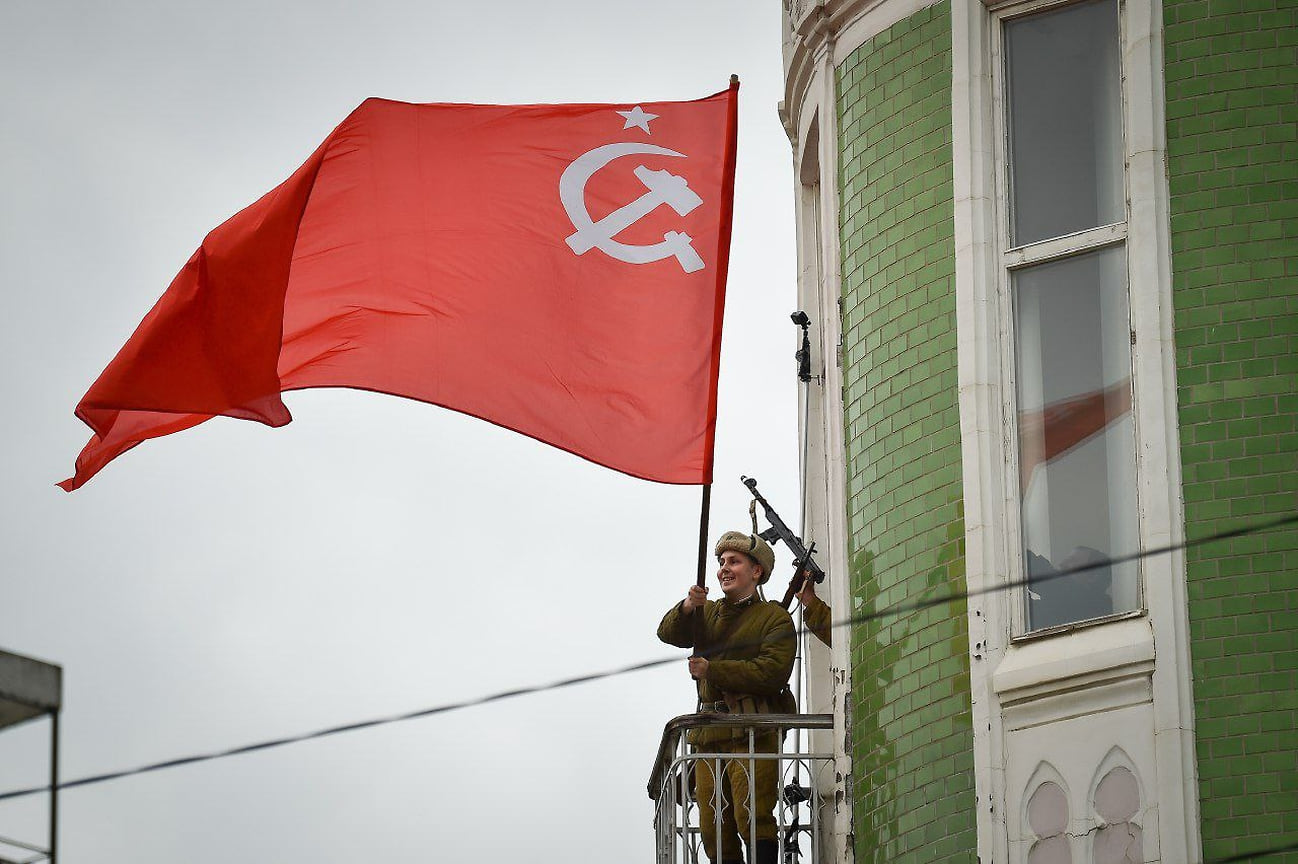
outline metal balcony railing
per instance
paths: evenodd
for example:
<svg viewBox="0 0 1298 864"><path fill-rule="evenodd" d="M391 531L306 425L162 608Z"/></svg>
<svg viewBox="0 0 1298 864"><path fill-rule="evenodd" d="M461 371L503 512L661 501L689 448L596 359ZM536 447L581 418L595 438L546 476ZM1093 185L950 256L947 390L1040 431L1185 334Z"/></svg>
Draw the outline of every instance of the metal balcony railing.
<svg viewBox="0 0 1298 864"><path fill-rule="evenodd" d="M34 864L38 862L57 864L59 755L62 670L60 666L5 651L0 651L0 730L15 726L46 716L50 721L50 745L48 811L48 843L46 847L6 837L0 837L0 864Z"/></svg>
<svg viewBox="0 0 1298 864"><path fill-rule="evenodd" d="M832 806L835 783L833 755L829 748L817 753L812 748L814 730L832 730L832 714L795 715L702 713L679 716L666 725L648 785L648 796L655 801L656 864L704 864L708 861L703 844L705 830L721 834L722 793L729 785L721 782L729 763L746 778L751 776L759 762L775 761L778 767L775 812L778 851L776 861L782 864L827 864L832 860L822 822L827 822L828 808ZM740 752L715 752L706 745L690 746L685 737L691 729L742 729ZM713 798L714 824L701 826L694 779L698 764L709 763L712 777L718 778ZM760 752L756 744L758 737L776 732L776 752ZM749 835L741 838L748 853L748 864L754 864L755 826L749 826ZM748 812L755 811L756 784L748 783Z"/></svg>

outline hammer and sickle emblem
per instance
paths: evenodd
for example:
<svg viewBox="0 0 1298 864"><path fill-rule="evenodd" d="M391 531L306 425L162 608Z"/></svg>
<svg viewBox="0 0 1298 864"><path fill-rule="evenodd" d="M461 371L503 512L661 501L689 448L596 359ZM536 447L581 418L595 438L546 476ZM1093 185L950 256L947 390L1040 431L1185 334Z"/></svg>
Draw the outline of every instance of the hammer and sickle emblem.
<svg viewBox="0 0 1298 864"><path fill-rule="evenodd" d="M597 221L592 220L585 204L585 186L593 175L616 158L634 154L649 154L684 158L684 154L655 145L639 143L613 143L594 148L575 159L562 173L559 184L561 201L576 231L565 241L579 256L595 247L613 258L630 264L645 264L674 256L686 274L704 269L704 262L692 247L690 235L674 231L667 231L662 242L648 245L625 244L612 239L619 233L663 204L669 205L680 217L686 215L702 204L702 200L688 185L686 180L665 170L651 170L642 165L635 168L633 173L648 190L638 198Z"/></svg>

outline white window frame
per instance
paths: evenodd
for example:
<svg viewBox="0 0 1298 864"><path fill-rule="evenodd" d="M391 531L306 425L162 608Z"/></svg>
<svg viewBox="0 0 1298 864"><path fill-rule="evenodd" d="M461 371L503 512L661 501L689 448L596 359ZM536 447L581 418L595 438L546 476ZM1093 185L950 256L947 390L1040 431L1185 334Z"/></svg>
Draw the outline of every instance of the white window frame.
<svg viewBox="0 0 1298 864"><path fill-rule="evenodd" d="M979 855L982 860L1009 861L1006 811L1008 807L1006 781L1006 705L1068 692L1075 683L1148 674L1153 722L1153 800L1158 809L1157 846L1160 861L1201 861L1184 555L1177 553L1144 559L1141 582L1142 611L1083 627L1071 626L1018 639L1011 635L1023 631L1021 605L997 588L1022 571L1018 502L1016 429L1011 425L1013 348L1007 301L1009 270L1073 249L1073 244L1126 243L1129 314L1135 341L1132 350L1139 540L1143 550L1167 546L1184 540L1175 386L1169 210L1167 189L1161 0L1124 0L1120 8L1120 42L1127 228L1104 226L1023 249L1009 249L1000 79L998 30L1004 17L1048 8L1053 2L953 0L953 128L959 381L964 478L969 618ZM1076 710L1087 711L1088 695L1077 695Z"/></svg>
<svg viewBox="0 0 1298 864"><path fill-rule="evenodd" d="M1132 260L1127 249L1130 195L1125 92L1126 73L1119 53L1120 121L1123 144L1122 176L1124 220L1016 246L1012 244L1012 202L1006 69L1005 26L1007 22L1077 4L1085 0L1027 0L1000 5L991 15L991 64L994 142L994 170L997 210L996 229L1000 263L997 291L1003 368L1005 377L1001 410L1005 429L1005 499L1010 515L1007 525L1012 535L1011 549L1016 551L1007 562L1013 582L1027 578L1023 560L1022 502L1016 479L1019 475L1019 447L1017 423L1015 333L1012 278L1016 271L1038 264L1067 259L1121 245L1124 250L1128 327L1135 332L1131 317ZM1144 567L1137 563L1136 608L1097 618L1031 630L1026 617L1027 591L1022 587L1014 589L1011 610L1011 638L1017 641L1037 638L1146 614ZM1124 41L1126 0L1108 0L1117 7L1119 45ZM1133 372L1133 413L1139 397ZM1126 554L1137 550L1115 549L1113 553ZM1136 505L1139 513L1139 486ZM1139 429L1133 439L1139 442Z"/></svg>

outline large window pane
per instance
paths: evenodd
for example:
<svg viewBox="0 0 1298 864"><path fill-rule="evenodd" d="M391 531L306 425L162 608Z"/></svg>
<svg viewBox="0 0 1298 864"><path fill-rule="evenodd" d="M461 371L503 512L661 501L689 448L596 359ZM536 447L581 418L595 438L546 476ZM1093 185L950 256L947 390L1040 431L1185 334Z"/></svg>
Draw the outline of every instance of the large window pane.
<svg viewBox="0 0 1298 864"><path fill-rule="evenodd" d="M1118 13L1116 0L1097 0L1009 21L1005 26L1005 41L1011 180L1011 232L1016 246L1124 220Z"/></svg>
<svg viewBox="0 0 1298 864"><path fill-rule="evenodd" d="M1131 364L1124 248L1119 246L1027 268L1013 273L1021 510L1025 565L1029 577L1043 577L1077 565L1101 564L1088 572L1043 581L1030 587L1027 606L1029 630L1037 630L1138 609L1137 563L1108 564L1109 559L1138 551L1134 435L1131 405Z"/></svg>

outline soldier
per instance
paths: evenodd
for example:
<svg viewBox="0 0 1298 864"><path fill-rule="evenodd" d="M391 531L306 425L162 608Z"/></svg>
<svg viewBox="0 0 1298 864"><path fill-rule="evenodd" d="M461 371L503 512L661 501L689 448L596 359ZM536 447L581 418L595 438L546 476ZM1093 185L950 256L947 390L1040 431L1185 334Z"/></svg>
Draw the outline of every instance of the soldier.
<svg viewBox="0 0 1298 864"><path fill-rule="evenodd" d="M715 546L723 600L707 600L707 588L691 586L685 599L666 613L658 629L658 638L671 645L693 648L694 616L702 616L702 633L707 655L689 658L689 671L699 684L700 713L714 711L741 714L796 713L796 705L787 687L796 652L794 625L788 613L776 602L763 600L757 591L774 569L774 552L759 536L732 531L723 534ZM719 864L743 864L742 842L757 837L748 860L754 864L776 864L778 849L774 812L779 772L777 760L736 758L719 760L703 758L695 762L695 789L705 850L710 860ZM690 731L688 739L698 752L749 753L748 730L731 727L706 727ZM755 752L778 753L780 733L771 729L755 735ZM718 803L720 807L720 831L716 830ZM750 769L754 780L750 792Z"/></svg>

